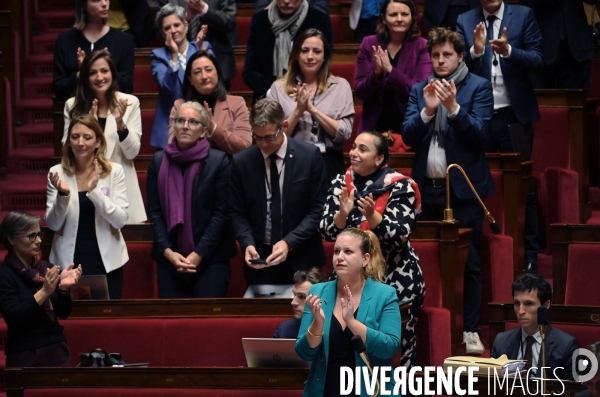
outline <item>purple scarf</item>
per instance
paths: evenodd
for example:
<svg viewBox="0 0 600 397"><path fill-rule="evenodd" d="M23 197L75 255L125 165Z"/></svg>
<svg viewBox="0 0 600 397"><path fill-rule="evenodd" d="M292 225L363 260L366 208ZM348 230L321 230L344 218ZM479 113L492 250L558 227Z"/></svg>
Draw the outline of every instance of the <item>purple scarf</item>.
<svg viewBox="0 0 600 397"><path fill-rule="evenodd" d="M43 286L45 276L50 263L44 260L37 260L37 257L33 258L32 265L29 269L26 267L17 256L9 252L5 257L4 264L12 269L27 282L34 287L35 291L39 291ZM56 319L50 298L46 299L41 306L52 321L56 321Z"/></svg>
<svg viewBox="0 0 600 397"><path fill-rule="evenodd" d="M195 249L192 227L192 213L193 187L196 176L201 169L201 163L208 155L210 146L207 139L201 139L196 146L184 151L180 150L177 144L177 140L173 139L165 148L158 176L158 187L160 203L170 237L176 232L178 236L178 252L185 257ZM182 165L185 165L185 171L182 173Z"/></svg>

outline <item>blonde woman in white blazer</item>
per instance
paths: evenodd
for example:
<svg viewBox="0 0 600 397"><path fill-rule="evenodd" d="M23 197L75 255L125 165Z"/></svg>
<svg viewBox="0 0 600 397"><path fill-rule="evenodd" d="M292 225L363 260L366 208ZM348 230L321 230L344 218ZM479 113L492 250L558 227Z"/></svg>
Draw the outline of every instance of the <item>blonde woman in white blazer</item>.
<svg viewBox="0 0 600 397"><path fill-rule="evenodd" d="M141 223L147 220L141 192L134 164L134 160L140 151L142 131L140 105L137 97L119 92L117 82L117 69L108 52L102 50L93 52L84 58L81 64L76 96L71 98L65 103L64 114L64 134L62 139L63 145L67 138L67 131L72 118L82 114L91 114L99 121L106 140L106 158L123 166L127 191L127 197L130 204L128 223Z"/></svg>
<svg viewBox="0 0 600 397"><path fill-rule="evenodd" d="M64 265L70 263L85 264L86 275L106 275L111 299L120 299L122 292L122 267L129 259L125 243L120 230L126 223L129 217L124 172L120 165L107 160L105 156L106 142L101 128L98 122L93 116L86 114L78 117L72 121L67 132L67 140L64 146L61 164L52 167L48 175L46 221L49 228L56 231L50 255L50 262Z"/></svg>

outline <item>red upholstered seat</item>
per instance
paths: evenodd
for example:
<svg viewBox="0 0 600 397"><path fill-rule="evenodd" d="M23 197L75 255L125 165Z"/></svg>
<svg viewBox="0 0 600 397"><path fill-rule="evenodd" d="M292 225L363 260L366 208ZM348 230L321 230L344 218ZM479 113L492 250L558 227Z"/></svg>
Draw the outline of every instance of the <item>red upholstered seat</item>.
<svg viewBox="0 0 600 397"><path fill-rule="evenodd" d="M230 92L234 93L237 92L248 92L252 91L245 83L242 78L243 64L241 65L236 65L236 74L232 79L231 81Z"/></svg>
<svg viewBox="0 0 600 397"><path fill-rule="evenodd" d="M598 265L598 259L600 256L600 244L574 244L569 244L568 251L568 261L565 300L564 304L569 305L589 305L600 306L600 290L597 282L591 282L591 280L600 280L600 268Z"/></svg>
<svg viewBox="0 0 600 397"><path fill-rule="evenodd" d="M243 390L227 389L197 389L157 388L153 389L149 388L98 388L94 389L86 388L42 388L38 389L25 389L23 396L26 397L103 397L108 396L131 397L280 397L283 395L291 397L301 397L304 389L290 390L266 389L247 389ZM4 394L6 393L0 393L0 396Z"/></svg>
<svg viewBox="0 0 600 397"><path fill-rule="evenodd" d="M147 66L141 66L134 69L134 88L133 95L138 94L145 93L158 93L159 91L158 85L152 76L151 68Z"/></svg>
<svg viewBox="0 0 600 397"><path fill-rule="evenodd" d="M442 306L442 289L439 254L440 256L440 248L438 242L411 241L412 246L419 257L426 288L426 295L424 301L423 306L441 308Z"/></svg>
<svg viewBox="0 0 600 397"><path fill-rule="evenodd" d="M565 332L574 337L578 339L580 347L587 347L592 343L598 341L598 336L600 332L600 327L596 326L583 325L565 324L555 324L551 323L552 326ZM516 322L507 322L505 325L505 330L510 330L519 327L519 324ZM551 312L552 308L549 309Z"/></svg>
<svg viewBox="0 0 600 397"><path fill-rule="evenodd" d="M419 313L419 320L416 328L418 344L417 345L417 365L422 366L442 366L444 360L448 357L452 356L451 347L451 335L450 330L451 326L450 311L444 308L428 307L422 307Z"/></svg>
<svg viewBox="0 0 600 397"><path fill-rule="evenodd" d="M333 38L334 44L338 44L342 43L341 26L341 19L339 15L330 15L332 27Z"/></svg>
<svg viewBox="0 0 600 397"><path fill-rule="evenodd" d="M356 64L354 63L333 63L331 67L331 71L333 75L341 77L348 81L352 89L354 89L354 84Z"/></svg>
<svg viewBox="0 0 600 397"><path fill-rule="evenodd" d="M250 29L251 23L251 18L236 17L236 23L238 32L237 33L239 44L244 46L247 45L247 41Z"/></svg>
<svg viewBox="0 0 600 397"><path fill-rule="evenodd" d="M153 155L157 149L150 144L153 127L155 115L155 110L144 110L146 111L141 111L142 127L141 147L140 150L139 155ZM136 169L139 171L146 171L144 170Z"/></svg>
<svg viewBox="0 0 600 397"><path fill-rule="evenodd" d="M323 273L328 277L330 276L333 270L333 253L335 242L323 241L326 262L324 267L322 269Z"/></svg>
<svg viewBox="0 0 600 397"><path fill-rule="evenodd" d="M209 366L230 367L247 366L241 341L242 337L271 337L280 322L286 319L285 317L254 318L181 318L167 319L163 318L127 319L105 319L61 320L71 353L73 365L77 365L79 353L88 352L99 346L108 352L120 352L125 362L129 363L142 362L149 362L151 366Z"/></svg>
<svg viewBox="0 0 600 397"><path fill-rule="evenodd" d="M151 258L152 243L148 242L142 242L138 243L128 243L127 248L130 260L125 264L123 272L123 299L159 299L158 286L156 276L156 264Z"/></svg>

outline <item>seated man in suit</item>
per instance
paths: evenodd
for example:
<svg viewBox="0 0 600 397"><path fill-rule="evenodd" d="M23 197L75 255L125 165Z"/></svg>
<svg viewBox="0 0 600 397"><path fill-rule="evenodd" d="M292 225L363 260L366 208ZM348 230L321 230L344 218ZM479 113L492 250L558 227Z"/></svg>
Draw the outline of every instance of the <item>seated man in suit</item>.
<svg viewBox="0 0 600 397"><path fill-rule="evenodd" d="M315 8L310 8L308 0L275 0L275 6L257 12L253 15L247 42L247 48L242 77L244 81L254 92L254 102L265 95L275 80L284 76L287 70L293 41L301 33L311 28L317 29L324 34L328 42L331 52L333 52L333 40L331 20L330 16Z"/></svg>
<svg viewBox="0 0 600 397"><path fill-rule="evenodd" d="M244 272L248 285L271 284L289 284L295 271L308 269L313 266L323 267L325 261L323 245L318 229L328 186L323 158L318 147L286 136L288 121L284 119L284 111L280 104L270 99L260 99L253 107L250 114L250 123L256 144L234 155L231 172L231 220L243 253L246 266Z"/></svg>
<svg viewBox="0 0 600 397"><path fill-rule="evenodd" d="M464 42L460 35L446 28L437 28L430 31L427 48L431 56L433 72L428 80L414 85L409 98L402 134L404 142L415 150L412 177L419 187L422 200L422 211L417 220L442 220L446 197L445 175L447 166L456 163L464 169L478 194L483 197L494 192L494 186L483 148L493 110L493 96L490 82L469 72L464 60ZM483 229L483 211L464 178L458 171L451 172L451 204L455 217L463 228L472 228L471 243L465 269L464 288L464 338L467 354L483 354L484 348L478 336L482 296L482 278L480 260Z"/></svg>
<svg viewBox="0 0 600 397"><path fill-rule="evenodd" d="M536 274L525 274L518 277L512 284L512 293L514 301L514 310L521 327L498 334L494 342L490 357L497 358L504 354L510 359L527 360L526 368L537 368L533 371L533 376L541 376L540 366L542 366L540 350L542 341L537 320L537 311L541 304L549 308L552 298L552 288L545 278ZM558 329L548 325L546 329L546 368L546 378L555 378L569 380L573 380L572 367L572 356L574 351L580 347L577 339Z"/></svg>
<svg viewBox="0 0 600 397"><path fill-rule="evenodd" d="M583 382L583 385L587 387L588 390L577 394L577 397L600 397L600 368L596 373L593 378L587 381ZM587 349L591 351L595 356L598 362L600 363L600 340L589 345Z"/></svg>
<svg viewBox="0 0 600 397"><path fill-rule="evenodd" d="M324 281L323 275L320 269L315 266L307 271L297 271L294 275L293 281L294 285L292 290L294 295L291 303L293 310L293 317L280 323L272 337L274 338L297 339L307 295L311 286Z"/></svg>

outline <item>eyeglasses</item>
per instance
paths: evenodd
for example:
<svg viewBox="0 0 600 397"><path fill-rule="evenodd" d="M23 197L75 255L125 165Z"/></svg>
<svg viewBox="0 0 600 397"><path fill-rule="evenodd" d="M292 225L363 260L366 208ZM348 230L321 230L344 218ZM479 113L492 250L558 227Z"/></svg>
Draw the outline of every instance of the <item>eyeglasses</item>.
<svg viewBox="0 0 600 397"><path fill-rule="evenodd" d="M27 235L24 237L27 237L32 243L36 241L36 238L40 237L40 240L43 240L44 235L44 231L40 231L36 233L34 232Z"/></svg>
<svg viewBox="0 0 600 397"><path fill-rule="evenodd" d="M257 136L252 130L251 133L252 138L254 138L256 142L259 142L265 140L269 142L271 142L275 140L281 131L282 128L280 126L279 128L275 134L268 135L263 137L259 136Z"/></svg>
<svg viewBox="0 0 600 397"><path fill-rule="evenodd" d="M201 125L203 125L200 121L192 118L193 119L186 119L182 117L180 117L175 119L175 123L180 126L183 127L186 123L187 122L190 128L196 128Z"/></svg>

